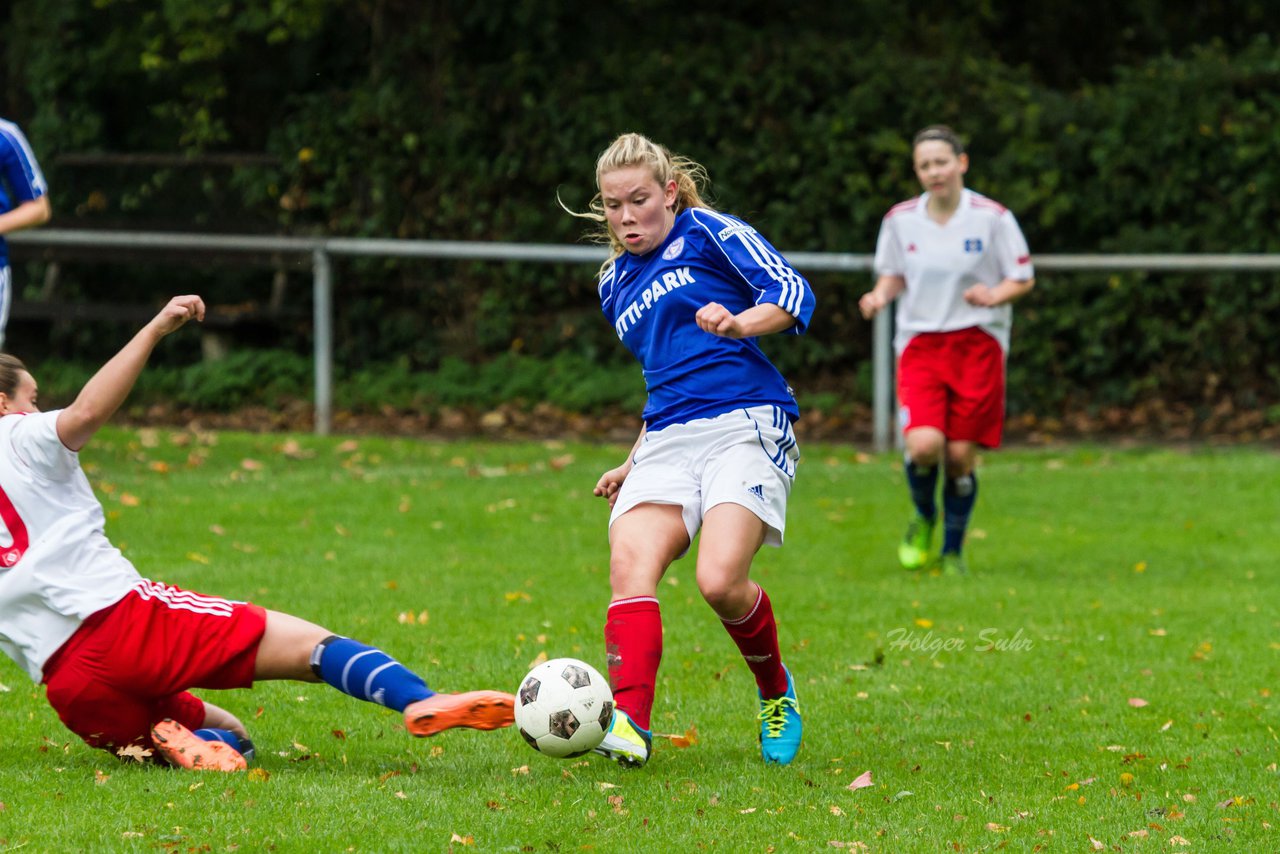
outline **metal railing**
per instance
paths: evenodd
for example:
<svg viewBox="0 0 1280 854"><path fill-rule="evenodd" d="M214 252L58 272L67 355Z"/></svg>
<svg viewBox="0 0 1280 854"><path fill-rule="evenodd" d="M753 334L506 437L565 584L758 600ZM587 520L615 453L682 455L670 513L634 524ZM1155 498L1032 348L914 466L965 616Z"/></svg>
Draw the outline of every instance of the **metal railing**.
<svg viewBox="0 0 1280 854"><path fill-rule="evenodd" d="M138 250L174 250L256 254L293 255L310 261L313 276L314 430L319 435L328 435L332 425L333 329L332 304L333 282L332 256L546 263L600 264L605 256L604 248L546 244L347 238L319 238L39 229L8 235L6 240L24 246L103 248ZM1038 271L1086 271L1243 272L1280 271L1280 254L1132 255L1037 255L1032 258ZM873 440L876 450L887 450L893 441L893 363L891 311L878 314L873 325ZM871 273L873 256L845 253L791 252L783 254L802 272Z"/></svg>

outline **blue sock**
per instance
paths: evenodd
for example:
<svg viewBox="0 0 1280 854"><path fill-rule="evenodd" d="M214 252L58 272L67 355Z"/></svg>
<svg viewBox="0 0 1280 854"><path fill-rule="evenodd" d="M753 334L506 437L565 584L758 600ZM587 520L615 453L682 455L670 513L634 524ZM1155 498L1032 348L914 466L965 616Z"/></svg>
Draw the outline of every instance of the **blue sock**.
<svg viewBox="0 0 1280 854"><path fill-rule="evenodd" d="M944 535L942 553L960 553L972 510L976 501L978 484L975 472L955 478L946 477L943 492Z"/></svg>
<svg viewBox="0 0 1280 854"><path fill-rule="evenodd" d="M912 500L919 515L931 523L936 519L937 509L935 494L938 476L938 465L922 466L912 462L909 458L904 458L904 468Z"/></svg>
<svg viewBox="0 0 1280 854"><path fill-rule="evenodd" d="M323 681L354 698L376 703L401 712L410 704L434 694L420 677L380 650L348 638L332 636L317 645L311 656L311 668Z"/></svg>
<svg viewBox="0 0 1280 854"><path fill-rule="evenodd" d="M255 754L255 748L251 740L245 738L241 738L234 733L225 729L209 727L205 727L193 731L193 734L205 741L223 741L235 749L248 761L253 761Z"/></svg>

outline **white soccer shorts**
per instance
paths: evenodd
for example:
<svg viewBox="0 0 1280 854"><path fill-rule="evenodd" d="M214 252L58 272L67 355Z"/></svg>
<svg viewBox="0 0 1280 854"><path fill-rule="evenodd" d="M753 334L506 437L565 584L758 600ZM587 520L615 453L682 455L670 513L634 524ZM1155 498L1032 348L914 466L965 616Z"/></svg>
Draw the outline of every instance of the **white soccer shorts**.
<svg viewBox="0 0 1280 854"><path fill-rule="evenodd" d="M705 512L721 503L736 503L756 514L767 526L765 544L780 547L784 537L786 507L800 453L787 413L773 405L762 405L733 411L711 418L699 419L647 433L634 456L633 466L621 488L610 518L610 525L628 510L645 503L681 505L683 518L691 543L700 529Z"/></svg>

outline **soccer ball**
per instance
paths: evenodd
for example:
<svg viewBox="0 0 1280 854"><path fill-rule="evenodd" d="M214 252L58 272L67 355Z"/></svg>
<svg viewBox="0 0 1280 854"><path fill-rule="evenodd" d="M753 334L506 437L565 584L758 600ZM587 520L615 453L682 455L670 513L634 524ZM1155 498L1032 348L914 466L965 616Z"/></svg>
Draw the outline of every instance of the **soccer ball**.
<svg viewBox="0 0 1280 854"><path fill-rule="evenodd" d="M586 754L601 743L610 725L614 710L613 696L606 679L589 664L576 659L561 658L547 661L534 667L521 683L516 693L515 722L520 734L536 751L557 758L571 758Z"/></svg>

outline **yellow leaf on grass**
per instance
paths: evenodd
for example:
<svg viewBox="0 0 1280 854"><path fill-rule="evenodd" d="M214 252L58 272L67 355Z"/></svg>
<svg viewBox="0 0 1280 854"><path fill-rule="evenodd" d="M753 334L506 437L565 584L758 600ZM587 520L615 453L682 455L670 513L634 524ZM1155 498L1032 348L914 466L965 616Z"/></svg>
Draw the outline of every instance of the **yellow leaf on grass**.
<svg viewBox="0 0 1280 854"><path fill-rule="evenodd" d="M927 629L933 627L934 624L932 620L925 618L916 618L914 622L916 626Z"/></svg>
<svg viewBox="0 0 1280 854"><path fill-rule="evenodd" d="M1122 786L1127 787L1133 786L1134 778L1133 774L1125 772L1120 775L1120 781Z"/></svg>
<svg viewBox="0 0 1280 854"><path fill-rule="evenodd" d="M270 773L265 769L260 767L256 767L248 771L248 779L258 782L264 782L270 779Z"/></svg>
<svg viewBox="0 0 1280 854"><path fill-rule="evenodd" d="M546 662L548 658L546 651L544 650L539 652L537 656L528 665L529 669Z"/></svg>
<svg viewBox="0 0 1280 854"><path fill-rule="evenodd" d="M119 499L120 503L126 506L133 507L139 506L140 501L136 496L126 492L121 494Z"/></svg>
<svg viewBox="0 0 1280 854"><path fill-rule="evenodd" d="M149 464L149 470L158 473L168 473L170 469L169 464L163 461L154 461Z"/></svg>
<svg viewBox="0 0 1280 854"><path fill-rule="evenodd" d="M1096 851L1100 851L1105 849L1105 844L1090 835L1088 838L1091 848Z"/></svg>
<svg viewBox="0 0 1280 854"><path fill-rule="evenodd" d="M186 556L188 560L199 563L203 565L207 565L210 563L210 559L205 555L195 552L189 552Z"/></svg>
<svg viewBox="0 0 1280 854"><path fill-rule="evenodd" d="M1132 697L1128 699L1128 703L1131 707L1140 708L1150 704L1144 699L1136 697Z"/></svg>
<svg viewBox="0 0 1280 854"><path fill-rule="evenodd" d="M106 783L110 778L110 776L99 769L95 769L95 783L100 785Z"/></svg>
<svg viewBox="0 0 1280 854"><path fill-rule="evenodd" d="M504 597L507 602L522 601L526 602L531 601L531 595L524 591L505 592Z"/></svg>

